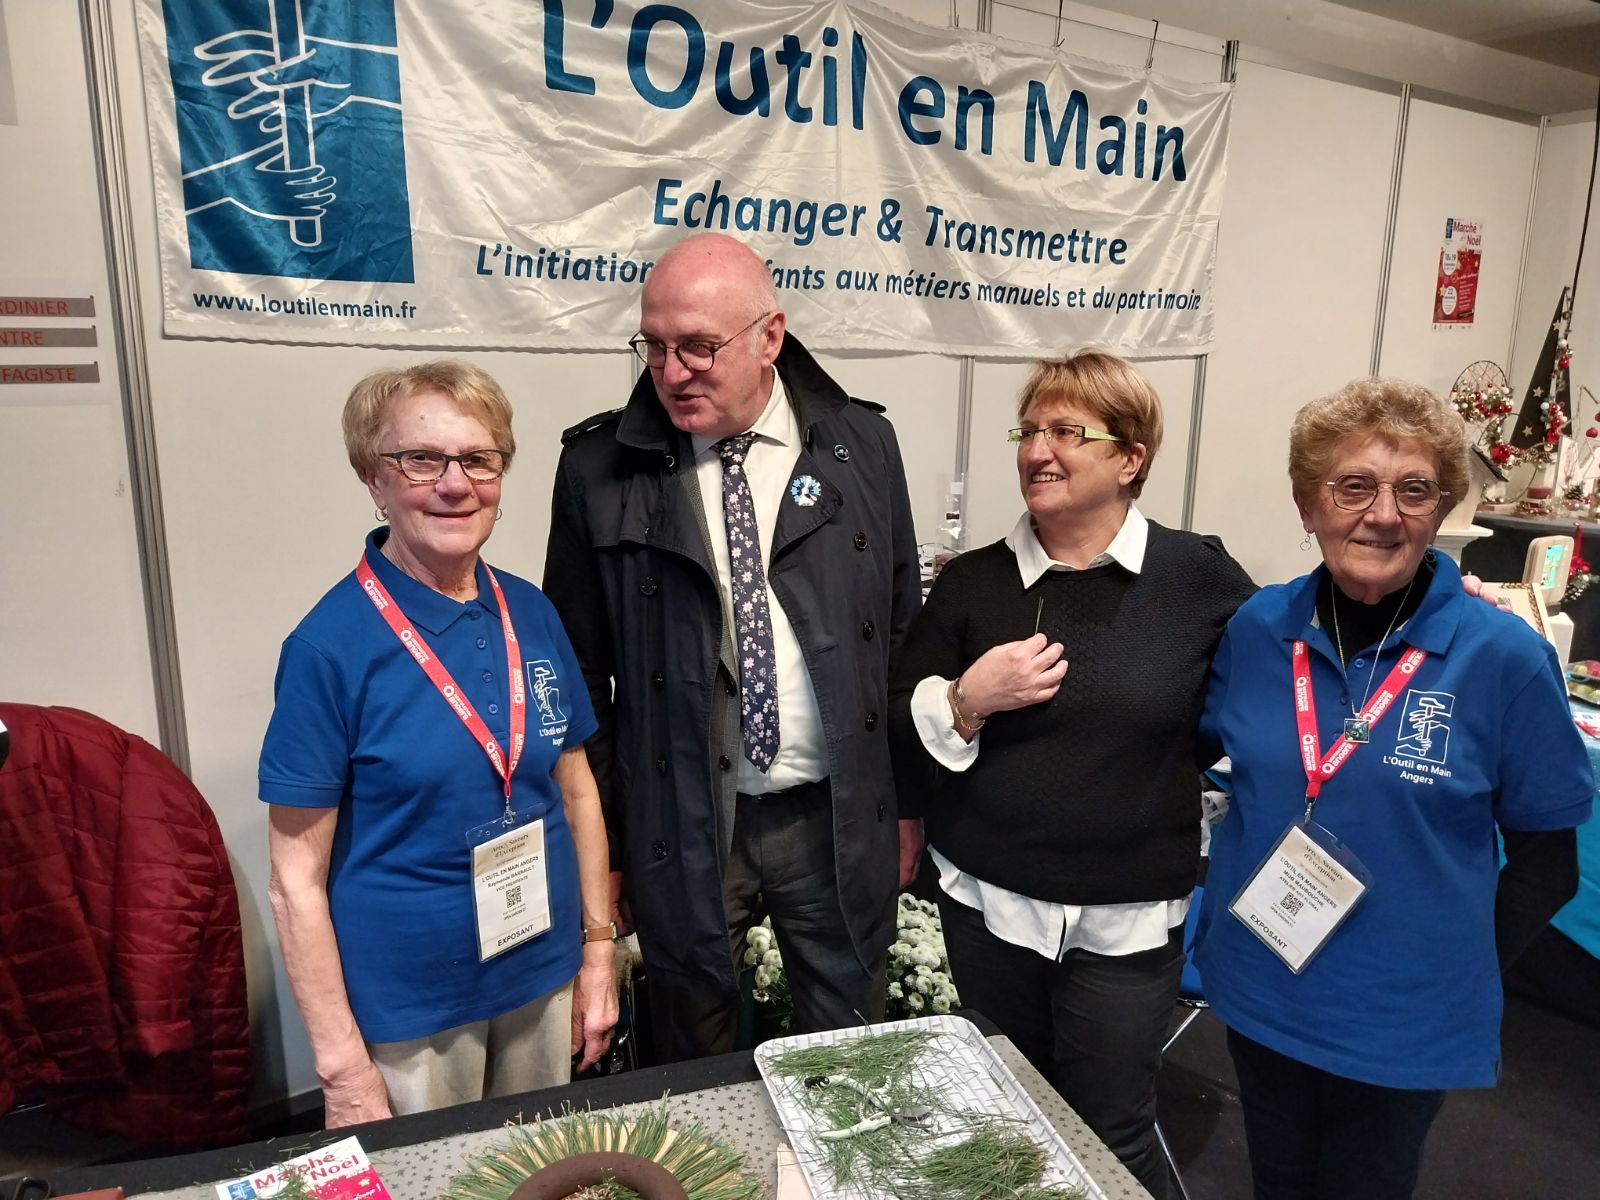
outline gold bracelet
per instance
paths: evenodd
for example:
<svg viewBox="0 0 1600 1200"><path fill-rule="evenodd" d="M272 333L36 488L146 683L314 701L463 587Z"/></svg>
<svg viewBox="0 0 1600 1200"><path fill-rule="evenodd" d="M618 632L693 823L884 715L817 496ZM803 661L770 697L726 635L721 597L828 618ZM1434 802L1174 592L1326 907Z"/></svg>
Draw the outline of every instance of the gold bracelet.
<svg viewBox="0 0 1600 1200"><path fill-rule="evenodd" d="M966 698L958 678L951 681L947 691L947 699L952 711L957 732L962 733L975 733L982 728L987 718L978 714L968 717L961 707Z"/></svg>

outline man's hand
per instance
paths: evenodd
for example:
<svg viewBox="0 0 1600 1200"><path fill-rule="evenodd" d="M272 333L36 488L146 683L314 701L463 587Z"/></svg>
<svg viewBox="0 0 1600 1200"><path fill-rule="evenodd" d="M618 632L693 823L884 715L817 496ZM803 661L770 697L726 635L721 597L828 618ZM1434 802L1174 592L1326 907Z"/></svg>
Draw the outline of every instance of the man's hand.
<svg viewBox="0 0 1600 1200"><path fill-rule="evenodd" d="M572 1000L572 1035L571 1052L574 1057L581 1056L572 1069L574 1075L587 1071L596 1064L609 1045L619 1014L617 985L613 967L610 942L586 944L584 960L574 984ZM592 953L603 946L604 954Z"/></svg>
<svg viewBox="0 0 1600 1200"><path fill-rule="evenodd" d="M925 842L923 822L919 819L901 819L898 823L899 857L899 888L903 890L910 886L916 879Z"/></svg>
<svg viewBox="0 0 1600 1200"><path fill-rule="evenodd" d="M621 871L612 871L609 876L612 913L612 919L616 925L619 936L627 936L633 933L635 928L629 903L623 893L623 877Z"/></svg>
<svg viewBox="0 0 1600 1200"><path fill-rule="evenodd" d="M330 1129L388 1118L391 1114L390 1102L383 1078L369 1058L364 1057L350 1068L323 1080L325 1107L325 1127Z"/></svg>

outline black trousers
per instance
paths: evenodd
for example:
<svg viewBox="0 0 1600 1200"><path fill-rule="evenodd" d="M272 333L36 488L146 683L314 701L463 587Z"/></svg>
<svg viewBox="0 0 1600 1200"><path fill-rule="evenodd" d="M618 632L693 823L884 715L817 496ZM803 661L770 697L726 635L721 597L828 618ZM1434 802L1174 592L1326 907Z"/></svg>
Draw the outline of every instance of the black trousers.
<svg viewBox="0 0 1600 1200"><path fill-rule="evenodd" d="M1166 946L1125 956L1107 956L1071 949L1059 963L990 934L980 913L940 892L938 901L953 978L963 1004L989 1017L1157 1200L1168 1196L1169 1172L1155 1135L1155 1083L1184 964L1181 927L1172 930Z"/></svg>
<svg viewBox="0 0 1600 1200"><path fill-rule="evenodd" d="M1347 1079L1290 1058L1228 1029L1228 1043L1238 1077L1256 1200L1408 1200L1413 1194L1426 1135L1443 1102L1443 1091L1390 1088Z"/></svg>
<svg viewBox="0 0 1600 1200"><path fill-rule="evenodd" d="M835 865L832 804L828 780L761 796L738 795L730 856L724 871L724 899L733 962L741 966L746 932L769 915L795 1004L792 1032L800 1033L861 1025L884 1017L888 959L864 968L843 919ZM657 1060L667 1062L733 1051L737 1047L738 991L711 990L650 971L651 1025Z"/></svg>

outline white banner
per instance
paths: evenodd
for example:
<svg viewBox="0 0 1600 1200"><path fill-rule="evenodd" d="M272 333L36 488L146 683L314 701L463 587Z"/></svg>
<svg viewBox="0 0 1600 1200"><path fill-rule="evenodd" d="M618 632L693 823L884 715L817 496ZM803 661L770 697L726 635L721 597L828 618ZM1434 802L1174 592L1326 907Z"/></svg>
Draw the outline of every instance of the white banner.
<svg viewBox="0 0 1600 1200"><path fill-rule="evenodd" d="M613 349L636 330L638 290L654 259L683 236L706 229L733 233L767 259L792 326L815 347L1026 357L1091 344L1137 353L1195 352L1211 340L1214 262L1231 96L1228 86L1170 80L983 35L932 29L865 3L760 4L731 0L641 4L578 0L138 0L159 223L167 335L405 346Z"/></svg>

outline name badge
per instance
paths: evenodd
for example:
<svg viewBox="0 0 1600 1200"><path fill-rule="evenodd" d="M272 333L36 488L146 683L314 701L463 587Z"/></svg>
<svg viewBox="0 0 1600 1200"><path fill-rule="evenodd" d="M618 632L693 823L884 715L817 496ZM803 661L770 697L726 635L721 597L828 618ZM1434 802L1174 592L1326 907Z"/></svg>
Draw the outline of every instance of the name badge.
<svg viewBox="0 0 1600 1200"><path fill-rule="evenodd" d="M543 819L515 827L472 845L472 881L480 961L486 961L547 931L551 925ZM504 824L498 821L488 828L505 829Z"/></svg>
<svg viewBox="0 0 1600 1200"><path fill-rule="evenodd" d="M1229 905L1229 910L1296 974L1300 974L1364 897L1372 879L1360 861L1327 830L1309 819L1292 823Z"/></svg>

